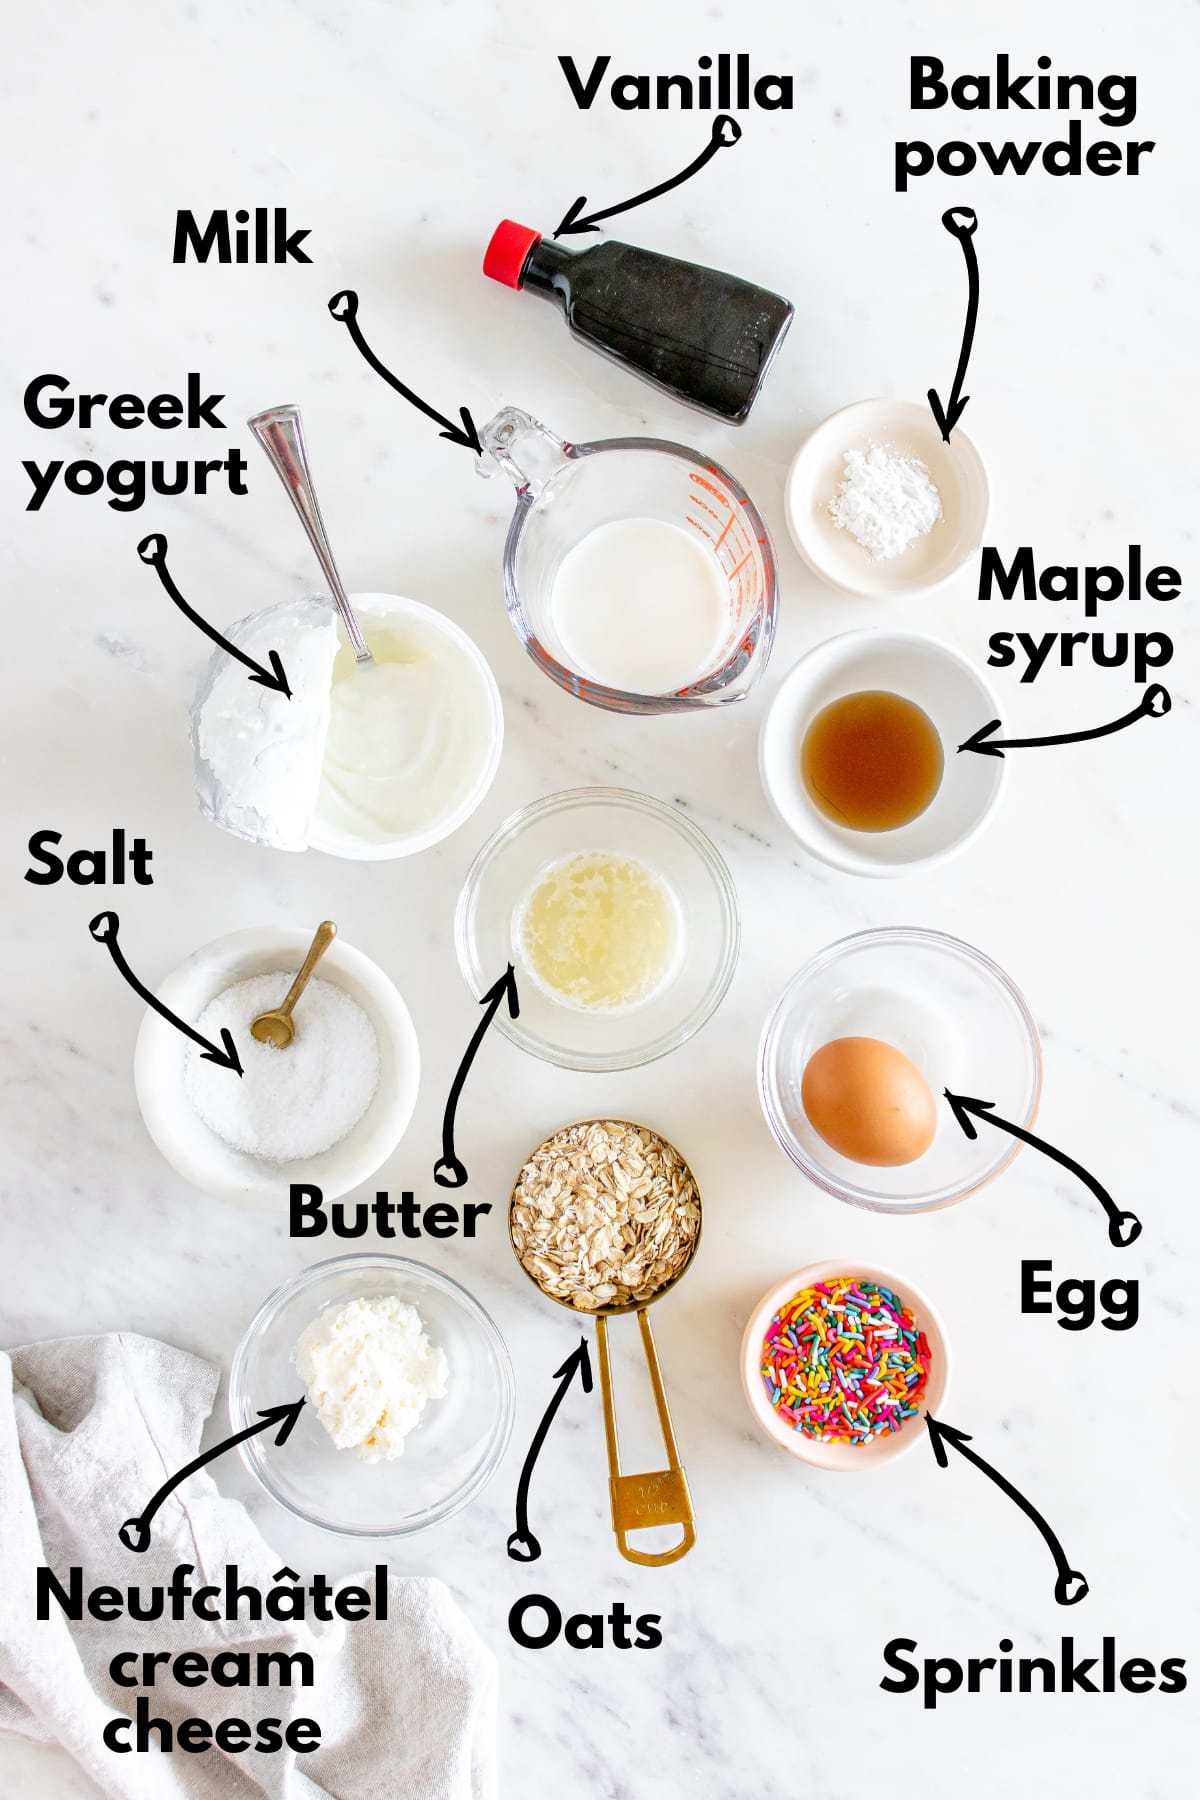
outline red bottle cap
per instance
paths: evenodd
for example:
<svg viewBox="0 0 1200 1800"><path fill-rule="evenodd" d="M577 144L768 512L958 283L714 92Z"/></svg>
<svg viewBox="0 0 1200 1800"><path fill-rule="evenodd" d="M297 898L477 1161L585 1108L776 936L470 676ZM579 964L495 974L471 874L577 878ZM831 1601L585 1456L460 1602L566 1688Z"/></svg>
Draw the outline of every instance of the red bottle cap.
<svg viewBox="0 0 1200 1800"><path fill-rule="evenodd" d="M510 220L503 220L496 228L485 252L482 266L485 275L511 288L520 288L522 274L530 252L541 239L542 234Z"/></svg>

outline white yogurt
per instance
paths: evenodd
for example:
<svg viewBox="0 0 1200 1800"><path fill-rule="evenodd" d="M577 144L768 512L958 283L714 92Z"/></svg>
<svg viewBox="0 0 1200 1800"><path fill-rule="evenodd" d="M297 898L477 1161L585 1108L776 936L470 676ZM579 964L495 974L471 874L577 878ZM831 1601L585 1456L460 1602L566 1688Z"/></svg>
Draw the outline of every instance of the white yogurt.
<svg viewBox="0 0 1200 1800"><path fill-rule="evenodd" d="M471 639L451 620L420 603L386 595L351 596L377 665L361 672L326 600L287 602L265 609L232 629L231 639L265 665L271 650L280 654L293 698L249 681L245 667L222 651L215 654L201 680L192 714L195 773L201 808L217 823L241 836L297 851L310 846L343 857L370 861L411 854L443 839L477 806L496 771L503 737L503 709L492 673Z"/></svg>
<svg viewBox="0 0 1200 1800"><path fill-rule="evenodd" d="M364 610L364 626L377 666L361 671L344 645L335 664L314 841L349 839L368 845L381 845L433 830L467 804L494 760L494 710L488 677L474 651L435 622L414 612L376 620Z"/></svg>
<svg viewBox="0 0 1200 1800"><path fill-rule="evenodd" d="M716 561L688 529L655 518L631 518L598 526L571 548L558 567L551 596L551 616L569 668L598 683L633 693L658 694L675 691L706 675L717 664L728 626L728 587Z"/></svg>

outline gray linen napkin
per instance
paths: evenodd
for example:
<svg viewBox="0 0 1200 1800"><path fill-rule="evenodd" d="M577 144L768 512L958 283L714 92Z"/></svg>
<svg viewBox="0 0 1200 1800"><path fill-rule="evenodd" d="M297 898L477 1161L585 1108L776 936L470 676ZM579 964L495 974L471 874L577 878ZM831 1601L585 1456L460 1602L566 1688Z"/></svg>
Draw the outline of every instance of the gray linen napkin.
<svg viewBox="0 0 1200 1800"><path fill-rule="evenodd" d="M155 1516L150 1549L137 1556L118 1543L117 1530L170 1476L196 1455L218 1383L218 1370L189 1354L133 1333L56 1340L0 1354L0 1730L60 1745L116 1800L361 1800L493 1800L496 1674L493 1657L439 1580L389 1577L387 1621L205 1621L190 1614L182 1620L68 1620L56 1603L45 1623L36 1619L35 1571L41 1563L66 1587L70 1565L82 1566L84 1587L165 1584L177 1563L195 1564L193 1583L224 1581L224 1564L237 1562L241 1581L268 1589L283 1560L266 1545L240 1503L221 1498L206 1470L189 1477ZM117 1714L131 1715L140 1692L172 1726L186 1718L312 1717L322 1725L321 1746L314 1752L113 1752L103 1742L104 1725ZM307 1652L315 1661L314 1686L183 1687L162 1664L154 1688L123 1689L110 1678L109 1662L121 1650L202 1651L211 1657L220 1650ZM353 1578L374 1593L374 1576Z"/></svg>

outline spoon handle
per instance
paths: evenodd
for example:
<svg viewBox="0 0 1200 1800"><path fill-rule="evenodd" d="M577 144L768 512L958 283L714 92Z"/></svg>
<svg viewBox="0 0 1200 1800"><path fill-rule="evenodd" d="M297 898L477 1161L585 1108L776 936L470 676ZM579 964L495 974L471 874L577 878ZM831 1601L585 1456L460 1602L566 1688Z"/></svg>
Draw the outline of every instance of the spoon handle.
<svg viewBox="0 0 1200 1800"><path fill-rule="evenodd" d="M338 934L334 921L326 920L321 923L317 929L304 961L278 1011L288 1017L307 985L318 962Z"/></svg>
<svg viewBox="0 0 1200 1800"><path fill-rule="evenodd" d="M349 637L357 663L368 664L373 660L338 573L316 496L309 465L300 412L295 405L283 405L255 415L247 423L269 458L290 497L317 557Z"/></svg>

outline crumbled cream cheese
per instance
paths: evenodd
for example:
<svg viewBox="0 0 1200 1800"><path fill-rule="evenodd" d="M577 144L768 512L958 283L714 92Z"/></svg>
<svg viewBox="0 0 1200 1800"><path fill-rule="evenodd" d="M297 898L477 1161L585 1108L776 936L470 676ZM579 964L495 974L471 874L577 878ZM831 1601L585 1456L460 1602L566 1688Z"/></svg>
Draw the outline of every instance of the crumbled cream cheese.
<svg viewBox="0 0 1200 1800"><path fill-rule="evenodd" d="M306 849L321 782L322 763L329 728L332 669L338 646L337 624L328 602L309 599L271 606L237 623L225 635L261 667L270 668L270 651L278 653L292 697L251 680L251 670L222 650L215 653L201 679L193 711L192 728L197 791L203 813L234 834L283 849L299 851Z"/></svg>
<svg viewBox="0 0 1200 1800"><path fill-rule="evenodd" d="M339 1449L353 1449L360 1460L369 1463L392 1460L403 1454L405 1436L416 1427L427 1400L445 1397L449 1370L444 1352L430 1345L418 1309L394 1296L373 1296L322 1310L299 1337L296 1352L297 1367L319 1419Z"/></svg>

